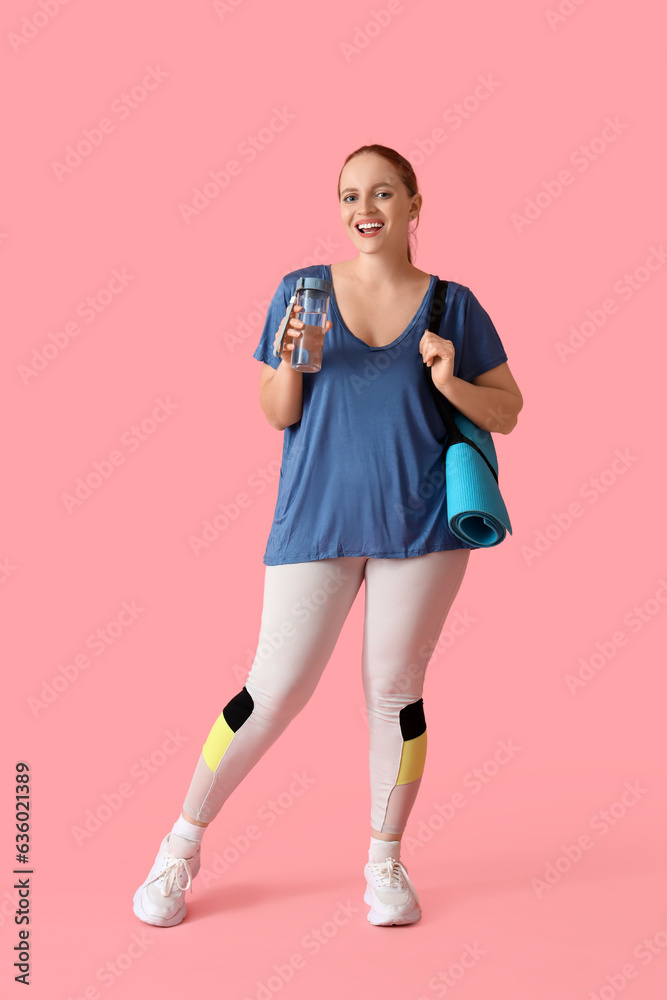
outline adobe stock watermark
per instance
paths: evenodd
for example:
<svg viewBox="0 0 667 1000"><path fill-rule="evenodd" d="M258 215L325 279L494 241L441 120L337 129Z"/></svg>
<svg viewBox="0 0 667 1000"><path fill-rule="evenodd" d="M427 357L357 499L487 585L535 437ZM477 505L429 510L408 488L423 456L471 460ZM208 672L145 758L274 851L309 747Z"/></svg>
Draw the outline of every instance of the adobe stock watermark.
<svg viewBox="0 0 667 1000"><path fill-rule="evenodd" d="M271 631L260 631L257 647L247 647L246 668L235 662L232 669L237 680L245 683L249 672L255 662L265 662L272 658L275 652L283 648L297 633L298 625L303 625L319 614L332 595L336 593L350 577L350 573L337 565L327 567L322 585L303 595L292 605L291 612L292 618L287 618L276 628Z"/></svg>
<svg viewBox="0 0 667 1000"><path fill-rule="evenodd" d="M421 818L416 823L416 835L404 836L402 842L409 855L412 856L429 842L470 803L470 799L458 788L445 802L435 803L431 815L425 820ZM468 771L461 780L461 786L473 796L477 795L494 780L522 749L510 739L498 739L496 752L477 766Z"/></svg>
<svg viewBox="0 0 667 1000"><path fill-rule="evenodd" d="M442 493L446 482L446 458L441 454L437 464L430 469L416 486L408 490L407 505L400 503L394 503L393 512L403 526L416 514L422 516L425 506L425 502ZM465 434L474 444L478 444L482 449L488 440L487 434L514 418L503 410L501 405L495 408L487 407L487 414L483 422L485 426L481 427L471 421L471 429Z"/></svg>
<svg viewBox="0 0 667 1000"><path fill-rule="evenodd" d="M18 54L25 45L39 34L53 19L60 11L61 7L67 5L71 0L38 0L37 7L31 15L25 15L21 20L20 28L16 31L8 33L7 37L10 45L15 54Z"/></svg>
<svg viewBox="0 0 667 1000"><path fill-rule="evenodd" d="M533 197L526 198L522 213L518 212L511 213L510 220L519 236L537 221L548 208L552 206L577 179L577 174L565 168L560 170L555 178L542 181L538 193ZM617 114L614 118L606 117L600 134L595 136L586 144L581 144L569 155L568 162L577 169L579 175L585 173L615 142L629 127Z"/></svg>
<svg viewBox="0 0 667 1000"><path fill-rule="evenodd" d="M87 651L80 651L70 661L59 665L55 674L48 680L42 682L38 696L28 696L27 705L35 719L58 699L93 663ZM136 621L140 614L145 613L145 609L137 606L136 599L121 602L120 612L103 626L92 631L85 639L86 650L91 650L97 658L103 656Z"/></svg>
<svg viewBox="0 0 667 1000"><path fill-rule="evenodd" d="M20 901L19 891L16 886L12 886L12 891L6 890L0 898L0 928L2 928L8 919L12 925L15 923L15 917L19 909Z"/></svg>
<svg viewBox="0 0 667 1000"><path fill-rule="evenodd" d="M561 845L561 852L555 861L547 863L541 877L531 877L530 884L539 899L547 892L551 890L573 867L581 861L586 851L590 851L597 842L587 833L582 833L573 844ZM589 827L602 838L616 826L640 800L644 798L650 791L639 782L639 780L624 783L624 790L619 797L606 808L598 811L589 821Z"/></svg>
<svg viewBox="0 0 667 1000"><path fill-rule="evenodd" d="M31 361L18 365L17 370L24 385L28 385L30 381L46 369L50 363L69 347L73 339L80 335L82 331L78 319L72 319L65 322L61 328L47 333L47 342L40 347L33 347L31 351ZM119 270L114 268L108 281L96 293L81 300L74 309L75 316L80 318L86 326L92 324L116 299L136 276L128 273L124 266Z"/></svg>
<svg viewBox="0 0 667 1000"><path fill-rule="evenodd" d="M437 997L443 997L465 977L469 970L475 967L488 950L483 948L475 941L473 944L467 943L462 948L457 960L452 961L444 971L440 970L428 980L427 985L428 990ZM432 1000L422 993L416 1000Z"/></svg>
<svg viewBox="0 0 667 1000"><path fill-rule="evenodd" d="M532 545L521 545L520 550L527 566L531 567L535 561L543 556L585 513L587 508L577 501L572 501L567 506L566 511L551 512L551 519L544 528L536 530ZM638 456L634 454L631 448L615 449L613 461L596 476L586 481L579 489L579 495L587 501L589 507L598 502L638 460Z"/></svg>
<svg viewBox="0 0 667 1000"><path fill-rule="evenodd" d="M156 405L139 423L132 425L120 435L120 444L126 453L118 447L109 452L106 458L91 461L91 470L76 477L72 492L62 493L60 497L69 516L95 493L106 482L111 478L119 467L126 463L127 457L135 452L154 435L160 425L164 423L181 406L168 398L156 397L154 401Z"/></svg>
<svg viewBox="0 0 667 1000"><path fill-rule="evenodd" d="M632 962L626 962L618 972L606 975L604 985L595 990L591 990L588 995L588 1000L612 1000L625 989L630 980L637 978L641 970ZM649 937L644 937L634 948L632 954L644 968L651 963L655 957L663 956L667 945L667 923Z"/></svg>
<svg viewBox="0 0 667 1000"><path fill-rule="evenodd" d="M160 746L131 765L128 772L128 778L120 783L116 789L102 794L98 803L84 811L80 824L75 824L70 827L70 831L78 847L91 838L120 811L126 801L134 797L137 789L144 786L190 738L181 734L179 729L175 733L168 729Z"/></svg>
<svg viewBox="0 0 667 1000"><path fill-rule="evenodd" d="M198 878L205 888L218 881L244 855L249 851L254 843L262 837L265 830L273 827L317 781L305 771L291 773L292 780L288 786L276 796L268 799L257 811L257 819L261 825L254 823L248 824L240 834L228 835L226 845L211 855L206 867L201 867Z"/></svg>
<svg viewBox="0 0 667 1000"><path fill-rule="evenodd" d="M218 503L216 511L202 521L198 534L189 534L188 542L194 555L198 557L221 537L230 526L238 521L242 511L250 508L256 498L261 495L280 478L281 469L289 470L294 462L304 454L305 446L296 443L282 462L278 459L272 459L267 466L259 467L247 477L245 490L237 491L233 498Z"/></svg>
<svg viewBox="0 0 667 1000"><path fill-rule="evenodd" d="M255 298L252 302L254 309L244 316L236 315L236 326L233 332L225 330L221 335L221 339L230 354L233 354L237 347L244 346L247 340L258 336L262 331L271 302L270 298L259 300Z"/></svg>
<svg viewBox="0 0 667 1000"><path fill-rule="evenodd" d="M368 13L368 19L362 24L354 25L351 41L340 41L339 46L346 63L350 64L355 56L360 55L370 44L376 38L393 22L395 17L404 12L405 8L401 0L388 0L385 7L379 9L371 9ZM410 4L414 0L406 0Z"/></svg>
<svg viewBox="0 0 667 1000"><path fill-rule="evenodd" d="M336 908L331 917L318 926L312 928L301 938L300 945L304 953L296 950L284 963L274 963L270 974L264 979L257 979L252 992L244 994L241 1000L272 1000L273 996L281 991L294 977L297 972L305 968L308 958L317 955L360 911L359 907L354 906L349 899L344 902L338 901Z"/></svg>
<svg viewBox="0 0 667 1000"><path fill-rule="evenodd" d="M419 662L412 661L402 671L391 677L391 682L386 689L386 694L391 695L408 691L413 684L414 680L422 676L427 668L430 669L438 657L449 651L469 630L478 620L466 610L462 612L458 610L447 616L447 626L442 629L436 642L422 645L418 651ZM368 705L361 705L358 710L364 724L368 729Z"/></svg>
<svg viewBox="0 0 667 1000"><path fill-rule="evenodd" d="M420 647L419 652L420 657L427 658L429 667L442 655L447 652L468 632L472 625L478 623L478 618L472 616L467 610L462 611L456 610L454 613L447 612L446 623L436 640Z"/></svg>
<svg viewBox="0 0 667 1000"><path fill-rule="evenodd" d="M97 124L81 130L81 138L66 146L63 160L53 160L50 165L56 177L60 183L87 159L98 148L103 144L108 135L116 131L117 123L126 120L170 74L158 67L146 65L144 76L129 91L125 91L111 102L110 112L115 118L105 116L99 120Z"/></svg>
<svg viewBox="0 0 667 1000"><path fill-rule="evenodd" d="M209 169L207 179L193 189L190 202L178 202L178 210L183 221L188 225L196 218L224 191L228 189L234 177L238 177L243 171L244 165L254 162L259 155L274 142L275 138L285 130L297 117L284 106L279 108L274 105L272 117L255 133L247 135L236 147L236 154L240 159L232 158L220 169Z"/></svg>
<svg viewBox="0 0 667 1000"><path fill-rule="evenodd" d="M393 507L393 513L404 526L410 517L423 512L425 507L424 501L432 499L434 496L442 494L446 481L446 461L441 457L437 466L428 472L415 489L408 489L407 505L396 502Z"/></svg>
<svg viewBox="0 0 667 1000"><path fill-rule="evenodd" d="M563 364L594 337L598 331L605 326L609 318L619 312L619 302L613 297L609 296L596 306L585 310L586 318L577 325L569 325L570 337L565 341L557 341L555 345L557 355ZM623 276L614 283L613 290L623 303L627 302L651 280L654 274L662 268L667 260L667 252L663 243L659 247L651 246L643 263L638 265L632 272L625 272Z"/></svg>
<svg viewBox="0 0 667 1000"><path fill-rule="evenodd" d="M375 352L365 360L359 374L353 373L349 374L348 378L357 396L380 376L381 372L389 368L393 362L404 354L405 348L404 344L399 344L394 347Z"/></svg>
<svg viewBox="0 0 667 1000"><path fill-rule="evenodd" d="M244 0L212 0L212 6L221 22L227 14L232 13L246 1Z"/></svg>
<svg viewBox="0 0 667 1000"><path fill-rule="evenodd" d="M66 1000L100 1000L102 995L96 983L103 985L106 990L110 988L131 969L135 962L143 956L154 941L149 938L146 931L132 932L127 947L113 958L102 965L96 970L94 982L68 996Z"/></svg>
<svg viewBox="0 0 667 1000"><path fill-rule="evenodd" d="M614 658L619 650L628 644L630 637L624 629L616 629L610 637L595 642L595 650L586 657L579 657L578 661L579 669L574 673L565 673L565 683L571 694L575 695L603 670ZM639 633L661 613L667 603L667 580L660 578L654 596L650 597L641 604L636 604L624 615L623 623L630 631L632 635Z"/></svg>
<svg viewBox="0 0 667 1000"><path fill-rule="evenodd" d="M250 337L257 337L261 334L271 302L271 298L261 300L253 299L254 309L245 316L237 315L236 320L236 326L233 332L223 331L221 338L230 354L234 354L236 347L243 346ZM306 256L300 263L296 263L289 267L287 273L326 262L328 262L333 251L339 248L339 244L330 236L325 237L319 236L310 255Z"/></svg>
<svg viewBox="0 0 667 1000"><path fill-rule="evenodd" d="M303 268L329 262L333 251L338 249L340 245L329 234L326 238L318 236L310 254L303 258L300 262L292 264L286 274Z"/></svg>
<svg viewBox="0 0 667 1000"><path fill-rule="evenodd" d="M585 0L562 0L556 8L548 8L545 12L546 19L552 31L556 30L560 25L570 19L573 14L587 1Z"/></svg>
<svg viewBox="0 0 667 1000"><path fill-rule="evenodd" d="M446 458L441 455L438 461L423 477L416 486L409 488L406 503L395 502L393 506L393 513L403 526L417 515L421 518L428 501L435 496L442 496L446 482ZM470 433L466 432L466 436L474 443L479 445L482 449L488 439L483 428L473 424ZM500 407L495 410L488 409L494 416L487 419L487 423L494 419L503 422L510 417Z"/></svg>
<svg viewBox="0 0 667 1000"><path fill-rule="evenodd" d="M264 467L259 467L251 473L246 482L246 490L238 491L232 499L218 503L216 512L202 521L198 534L189 534L188 543L194 555L198 557L215 543L230 526L238 521L242 511L249 509L256 498L264 493L280 476L281 463L280 459L273 459Z"/></svg>
<svg viewBox="0 0 667 1000"><path fill-rule="evenodd" d="M6 583L17 571L19 567L10 562L10 557L4 557L0 562L0 584Z"/></svg>
<svg viewBox="0 0 667 1000"><path fill-rule="evenodd" d="M459 131L464 124L479 111L492 95L496 93L501 87L501 82L494 78L493 73L483 75L479 73L475 87L458 101L446 108L441 117L447 127L436 126L426 137L413 139L414 148L409 151L408 158L414 166L420 166L440 148L448 139L451 134Z"/></svg>

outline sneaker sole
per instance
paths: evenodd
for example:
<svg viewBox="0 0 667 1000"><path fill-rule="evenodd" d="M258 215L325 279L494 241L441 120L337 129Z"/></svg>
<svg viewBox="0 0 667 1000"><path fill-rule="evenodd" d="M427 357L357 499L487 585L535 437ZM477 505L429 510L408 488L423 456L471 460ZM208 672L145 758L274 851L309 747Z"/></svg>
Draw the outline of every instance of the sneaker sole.
<svg viewBox="0 0 667 1000"><path fill-rule="evenodd" d="M373 908L373 901L371 891L368 885L364 895L364 902L371 907L367 917L368 921L375 926L379 926L402 925L414 923L420 919L422 915L419 905L415 907L408 914L404 914L393 916L382 915Z"/></svg>
<svg viewBox="0 0 667 1000"><path fill-rule="evenodd" d="M146 914L141 905L141 893L143 886L135 894L133 898L133 913L141 920L149 925L167 927L180 924L186 915L187 908L184 900L181 906L175 915L170 918L162 918Z"/></svg>

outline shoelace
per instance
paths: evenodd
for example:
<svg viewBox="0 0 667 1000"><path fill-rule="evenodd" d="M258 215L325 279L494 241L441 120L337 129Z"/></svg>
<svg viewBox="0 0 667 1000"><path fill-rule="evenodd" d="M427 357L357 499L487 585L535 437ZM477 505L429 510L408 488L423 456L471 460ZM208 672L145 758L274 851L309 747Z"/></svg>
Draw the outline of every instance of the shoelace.
<svg viewBox="0 0 667 1000"><path fill-rule="evenodd" d="M169 896L173 886L175 880L179 890L185 891L189 888L192 893L192 877L187 858L176 858L150 881L155 881L163 877L163 882L161 888L161 892L164 897ZM180 876L183 871L187 874L187 883L185 887L181 886L180 881Z"/></svg>
<svg viewBox="0 0 667 1000"><path fill-rule="evenodd" d="M393 860L390 856L385 861L371 863L372 869L376 880L382 888L388 888L401 889L405 888L403 882L402 871L398 863Z"/></svg>

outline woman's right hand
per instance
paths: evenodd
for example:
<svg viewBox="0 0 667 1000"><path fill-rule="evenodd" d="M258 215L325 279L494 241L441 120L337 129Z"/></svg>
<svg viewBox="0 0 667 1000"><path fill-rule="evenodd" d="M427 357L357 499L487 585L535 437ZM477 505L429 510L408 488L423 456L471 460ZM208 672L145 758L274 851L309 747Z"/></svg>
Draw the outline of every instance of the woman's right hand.
<svg viewBox="0 0 667 1000"><path fill-rule="evenodd" d="M296 312L304 307L296 304L292 308L291 314L286 329L281 360L286 361L289 366L291 363L291 354L295 346L293 339L302 335L302 330L304 326L303 322L297 318ZM330 320L327 320L323 332L324 334L330 330L333 324ZM274 350L278 345L279 329L274 339Z"/></svg>

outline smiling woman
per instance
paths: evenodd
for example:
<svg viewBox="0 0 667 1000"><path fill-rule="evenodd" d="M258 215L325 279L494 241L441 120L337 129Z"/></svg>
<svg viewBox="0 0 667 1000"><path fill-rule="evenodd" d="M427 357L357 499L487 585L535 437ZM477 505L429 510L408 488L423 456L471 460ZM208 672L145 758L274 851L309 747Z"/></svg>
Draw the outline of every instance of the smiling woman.
<svg viewBox="0 0 667 1000"><path fill-rule="evenodd" d="M407 210L408 215L398 209L398 216L394 215L395 229L404 229L409 222L418 219L422 198L418 191L416 176L409 162L399 154L387 147L377 145L364 147L348 156L339 175L338 188L343 223L352 224L360 235L374 236L378 231L385 228L384 203L393 202L394 211L405 201L405 192L412 200ZM344 174L352 183L341 190L341 180ZM407 250L408 261L412 264L412 255L408 241ZM374 189L369 191L368 185Z"/></svg>
<svg viewBox="0 0 667 1000"><path fill-rule="evenodd" d="M204 743L178 820L163 840L151 872L135 894L134 911L141 920L162 926L177 925L187 913L184 896L200 868L200 846L206 829L238 785L312 697L363 582L365 597L361 674L367 706L370 749L370 844L365 867L367 918L374 925L405 925L421 919L419 898L400 856L402 838L419 789L427 753L427 727L422 693L426 668L461 584L473 547L449 530L441 465L445 433L423 364L431 366L434 385L471 420L485 421L489 406L502 410L501 433L511 431L521 406L521 395L507 367L507 355L492 321L468 287L449 281L439 333L426 330L438 277L413 265L410 239L423 203L411 164L388 146L362 146L346 159L339 178L338 197L342 224L357 254L346 261L301 267L283 276L272 299L254 358L261 362L260 405L271 426L283 432L283 450L275 512L264 556L265 578L260 634L255 657L241 692L230 692ZM323 336L323 364L318 372L301 372L289 363L304 326L297 305L289 305L299 277L329 281L333 289ZM289 317L282 349L278 344L285 315ZM300 606L310 613L291 621Z"/></svg>

